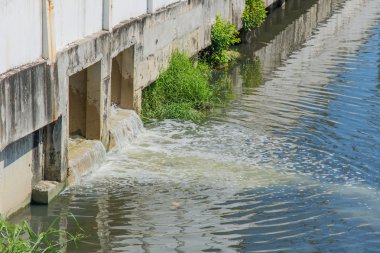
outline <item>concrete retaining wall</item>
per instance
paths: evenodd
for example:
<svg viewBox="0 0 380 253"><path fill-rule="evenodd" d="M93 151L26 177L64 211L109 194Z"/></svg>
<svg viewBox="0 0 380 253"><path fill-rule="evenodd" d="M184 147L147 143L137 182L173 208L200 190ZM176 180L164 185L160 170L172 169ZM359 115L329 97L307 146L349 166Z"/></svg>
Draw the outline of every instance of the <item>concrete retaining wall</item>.
<svg viewBox="0 0 380 253"><path fill-rule="evenodd" d="M41 128L53 121L54 117L53 112L55 104L55 100L54 87L50 86L49 71L45 62L41 60L35 63L26 65L11 72L9 72L0 79L0 152L8 145L13 142L30 134L36 130Z"/></svg>
<svg viewBox="0 0 380 253"><path fill-rule="evenodd" d="M7 6L27 1L33 8L26 4L24 12L35 11L38 18L25 20L25 31L39 24L31 35L34 43L28 43L24 32L23 38L18 45L4 51L13 53L18 60L11 60L1 67L0 80L0 214L7 215L30 202L31 188L40 180L48 180L62 182L67 181L68 161L68 141L70 134L78 134L85 138L98 141L108 148L111 104L116 100L122 108L140 110L142 89L152 83L167 66L172 52L177 49L191 55L209 46L211 27L218 14L233 22L240 28L245 0L193 0L189 1L161 0L138 1L126 0L41 0L43 4L36 0L0 0L0 15L0 21L0 32L5 31L4 21L8 26L12 19L19 29L24 29L11 13L4 10ZM69 122L79 117L87 117L79 126ZM70 110L70 103L76 103L81 106L82 116L77 113L74 105ZM21 48L27 48L28 53L19 57L17 50L23 52ZM81 94L77 94L79 85L86 85ZM4 54L0 54L0 65L4 60ZM0 44L1 53L6 45ZM149 5L152 13L146 14ZM81 71L83 78L76 78ZM9 68L24 65L18 68Z"/></svg>

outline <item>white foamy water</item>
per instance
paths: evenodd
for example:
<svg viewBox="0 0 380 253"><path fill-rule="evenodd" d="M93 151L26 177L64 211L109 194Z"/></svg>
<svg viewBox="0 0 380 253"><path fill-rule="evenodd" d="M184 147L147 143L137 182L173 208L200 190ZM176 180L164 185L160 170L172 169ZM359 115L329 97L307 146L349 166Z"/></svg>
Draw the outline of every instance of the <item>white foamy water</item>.
<svg viewBox="0 0 380 253"><path fill-rule="evenodd" d="M74 136L69 139L68 157L69 159L68 180L70 185L75 185L82 181L84 175L88 176L89 173L94 173L103 165L106 160L106 150L101 142L96 140L87 140L80 136ZM137 114L131 110L124 110L112 105L111 111L110 124L110 140L109 149L113 152L123 152L138 136L144 132L143 123Z"/></svg>
<svg viewBox="0 0 380 253"><path fill-rule="evenodd" d="M117 150L123 150L144 131L143 123L137 114L132 110L126 110L119 108L116 106L111 106L110 129L110 149Z"/></svg>

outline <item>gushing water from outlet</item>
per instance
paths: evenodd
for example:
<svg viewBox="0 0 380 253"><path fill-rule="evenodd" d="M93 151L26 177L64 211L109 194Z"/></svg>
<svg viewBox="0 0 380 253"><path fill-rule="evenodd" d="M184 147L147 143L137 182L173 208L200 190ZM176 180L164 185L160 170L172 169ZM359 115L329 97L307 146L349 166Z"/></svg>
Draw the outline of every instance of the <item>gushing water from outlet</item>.
<svg viewBox="0 0 380 253"><path fill-rule="evenodd" d="M116 106L111 107L110 132L110 138L109 149L114 151L116 150L120 150L124 149L144 131L144 127L142 122L138 115L134 111L130 110L121 109Z"/></svg>
<svg viewBox="0 0 380 253"><path fill-rule="evenodd" d="M80 136L74 136L69 139L69 150L68 154L69 158L68 181L70 185L78 183L83 175L100 167L106 159L106 150L102 142L95 140L87 140ZM143 123L139 117L134 111L121 109L113 105L111 109L110 128L110 140L108 149L114 151L112 152L123 150L144 131Z"/></svg>

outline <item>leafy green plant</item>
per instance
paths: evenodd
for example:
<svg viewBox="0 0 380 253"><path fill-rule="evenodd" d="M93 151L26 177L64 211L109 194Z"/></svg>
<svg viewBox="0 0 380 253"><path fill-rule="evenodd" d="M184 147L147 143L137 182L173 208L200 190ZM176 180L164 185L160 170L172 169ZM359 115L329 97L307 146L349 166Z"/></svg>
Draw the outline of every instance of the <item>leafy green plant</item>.
<svg viewBox="0 0 380 253"><path fill-rule="evenodd" d="M144 121L152 119L176 119L198 121L204 119L211 106L213 94L209 81L211 70L206 64L200 62L196 64L184 54L175 51L172 56L167 70L161 73L156 82L144 90L143 95L143 101L141 114Z"/></svg>
<svg viewBox="0 0 380 253"><path fill-rule="evenodd" d="M28 253L63 252L66 246L70 243L76 244L80 239L84 238L84 234L71 234L65 231L55 229L56 222L53 222L45 232L39 233L34 232L28 223L26 221L20 225L13 225L2 219L0 219L0 252L5 253Z"/></svg>
<svg viewBox="0 0 380 253"><path fill-rule="evenodd" d="M245 31L249 31L257 27L258 27L265 21L266 15L265 5L263 0L246 0L245 5L245 7L242 18L243 28Z"/></svg>
<svg viewBox="0 0 380 253"><path fill-rule="evenodd" d="M231 61L233 57L230 51L229 52L231 46L240 42L239 35L239 31L235 27L235 25L231 23L227 20L222 18L218 15L215 23L212 27L211 34L211 48L210 46L211 51L208 60L212 65L221 65L226 64Z"/></svg>

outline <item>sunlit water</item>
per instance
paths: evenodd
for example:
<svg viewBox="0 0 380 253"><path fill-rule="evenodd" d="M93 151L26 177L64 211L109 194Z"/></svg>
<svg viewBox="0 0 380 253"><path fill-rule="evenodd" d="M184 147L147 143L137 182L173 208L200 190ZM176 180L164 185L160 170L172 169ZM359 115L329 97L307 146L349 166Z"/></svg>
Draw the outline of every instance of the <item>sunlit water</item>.
<svg viewBox="0 0 380 253"><path fill-rule="evenodd" d="M60 216L60 227L69 231L76 231L71 218L66 218L66 213L73 213L88 236L78 247L68 247L68 252L320 252L380 252L380 1L376 0L313 0L299 1L288 1L286 7L275 11L261 30L246 36L250 43L240 47L243 58L231 70L229 75L234 84L233 97L204 125L166 121L149 125L132 144L124 145L127 149L107 155L106 163L77 186L68 190L47 207L35 206L31 209L31 224L42 231L55 217Z"/></svg>

